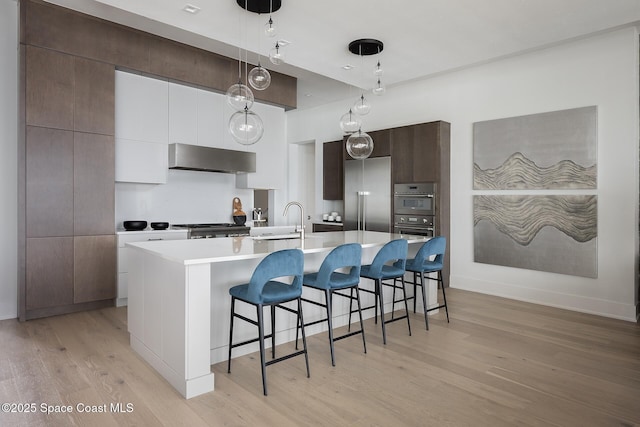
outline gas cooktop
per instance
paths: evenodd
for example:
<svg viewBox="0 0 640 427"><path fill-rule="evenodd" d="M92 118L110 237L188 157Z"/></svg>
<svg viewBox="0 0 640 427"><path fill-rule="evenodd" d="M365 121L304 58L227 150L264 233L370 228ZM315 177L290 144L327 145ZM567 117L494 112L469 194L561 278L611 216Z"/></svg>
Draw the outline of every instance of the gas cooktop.
<svg viewBox="0 0 640 427"><path fill-rule="evenodd" d="M188 230L188 239L197 239L223 237L232 237L249 235L250 227L233 223L203 223L199 224L173 224L171 228L180 228Z"/></svg>
<svg viewBox="0 0 640 427"><path fill-rule="evenodd" d="M246 227L243 225L238 225L234 223L203 223L199 224L173 224L172 227L183 228L215 228L236 227Z"/></svg>

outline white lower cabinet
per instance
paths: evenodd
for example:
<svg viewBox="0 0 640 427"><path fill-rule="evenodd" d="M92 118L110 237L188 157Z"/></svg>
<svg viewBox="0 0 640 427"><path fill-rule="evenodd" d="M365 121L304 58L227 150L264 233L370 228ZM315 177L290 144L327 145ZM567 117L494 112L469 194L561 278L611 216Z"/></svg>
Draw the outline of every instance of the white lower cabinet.
<svg viewBox="0 0 640 427"><path fill-rule="evenodd" d="M132 242L162 240L176 240L187 239L187 230L148 230L144 231L122 231L116 232L118 245L117 252L118 279L117 286L117 295L116 306L123 306L127 305L128 293L128 288L127 284L128 278L128 267L127 265L130 249L124 246L127 242Z"/></svg>

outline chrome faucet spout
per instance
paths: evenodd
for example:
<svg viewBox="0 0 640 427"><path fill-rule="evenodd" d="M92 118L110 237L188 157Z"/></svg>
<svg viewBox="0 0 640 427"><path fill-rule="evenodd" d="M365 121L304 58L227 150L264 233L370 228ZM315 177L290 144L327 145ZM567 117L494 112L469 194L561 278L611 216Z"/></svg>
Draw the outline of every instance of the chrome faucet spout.
<svg viewBox="0 0 640 427"><path fill-rule="evenodd" d="M300 211L300 237L303 241L305 239L304 222L304 209L301 203L300 203L296 201L292 201L286 204L283 214L283 216L286 216L289 208L291 205L295 205L299 207ZM297 228L296 226L296 231L298 231Z"/></svg>

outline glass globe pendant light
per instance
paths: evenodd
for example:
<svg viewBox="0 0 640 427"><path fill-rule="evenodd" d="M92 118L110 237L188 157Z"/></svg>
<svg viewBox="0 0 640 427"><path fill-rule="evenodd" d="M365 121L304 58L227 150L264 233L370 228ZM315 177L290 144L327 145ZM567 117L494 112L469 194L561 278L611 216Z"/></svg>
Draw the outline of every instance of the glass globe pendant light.
<svg viewBox="0 0 640 427"><path fill-rule="evenodd" d="M340 120L340 127L345 134L351 134L357 131L361 126L361 122L359 118L352 111L352 109L348 109L350 110L342 116Z"/></svg>
<svg viewBox="0 0 640 427"><path fill-rule="evenodd" d="M366 133L361 131L359 128L358 131L351 134L348 138L346 142L346 148L349 155L356 160L360 160L368 158L372 154L374 146L373 139Z"/></svg>
<svg viewBox="0 0 640 427"><path fill-rule="evenodd" d="M273 2L274 1L270 0L269 5L269 11L270 15L267 24L265 24L265 28L264 32L266 36L272 38L276 36L277 32L276 28L273 24L273 20L272 19L271 14L273 11Z"/></svg>
<svg viewBox="0 0 640 427"><path fill-rule="evenodd" d="M380 61L378 61L375 69L374 70L374 76L378 77L378 78L382 76L384 74L384 70L381 67Z"/></svg>
<svg viewBox="0 0 640 427"><path fill-rule="evenodd" d="M253 106L254 101L254 97L253 93L249 87L244 84L239 80L236 84L232 85L228 90L226 94L227 101L229 105L237 111L242 111L245 107L249 109Z"/></svg>
<svg viewBox="0 0 640 427"><path fill-rule="evenodd" d="M386 91L386 89L381 83L380 78L378 78L376 87L373 88L372 91L373 94L379 96L383 95Z"/></svg>
<svg viewBox="0 0 640 427"><path fill-rule="evenodd" d="M252 69L249 73L248 78L249 83L251 87L257 90L264 90L268 88L271 82L271 76L268 70L261 66L260 62L258 60L258 65Z"/></svg>
<svg viewBox="0 0 640 427"><path fill-rule="evenodd" d="M249 110L248 106L247 106L241 111L236 111L231 117L229 121L229 130L235 141L243 145L250 145L254 144L260 140L264 132L264 128L262 120L257 114Z"/></svg>
<svg viewBox="0 0 640 427"><path fill-rule="evenodd" d="M353 107L353 111L357 114L361 115L365 115L369 113L371 109L371 106L367 100L365 98L363 93L360 98L356 101Z"/></svg>
<svg viewBox="0 0 640 427"><path fill-rule="evenodd" d="M270 61L275 65L280 65L284 63L285 62L284 58L284 54L281 50L281 48L278 42L276 42L275 47L270 50L269 57Z"/></svg>
<svg viewBox="0 0 640 427"><path fill-rule="evenodd" d="M276 36L277 34L277 30L273 23L271 16L270 16L268 21L265 25L265 29L264 32L266 36L272 38Z"/></svg>

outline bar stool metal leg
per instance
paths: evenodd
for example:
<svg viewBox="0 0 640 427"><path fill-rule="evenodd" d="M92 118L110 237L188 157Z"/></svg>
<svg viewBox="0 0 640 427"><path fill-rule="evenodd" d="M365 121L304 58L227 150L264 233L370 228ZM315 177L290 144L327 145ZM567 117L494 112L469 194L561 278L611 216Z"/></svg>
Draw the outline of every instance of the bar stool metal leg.
<svg viewBox="0 0 640 427"><path fill-rule="evenodd" d="M275 347L276 349L275 340L275 310L276 306L271 304L270 308L271 320L271 341L272 359L275 359Z"/></svg>
<svg viewBox="0 0 640 427"><path fill-rule="evenodd" d="M361 332L363 343L364 353L366 354L367 353L366 348L366 344L364 332L363 319L361 305L360 294L359 289L360 288L356 287L356 292L357 300L359 315L360 322Z"/></svg>
<svg viewBox="0 0 640 427"><path fill-rule="evenodd" d="M409 333L409 336L411 336L411 329L409 315L408 304L406 296L406 289L405 285L404 276L401 277L402 289L404 298L404 302L407 321ZM394 290L395 288L395 278L394 280Z"/></svg>
<svg viewBox="0 0 640 427"><path fill-rule="evenodd" d="M447 320L448 324L449 323L448 306L447 306L445 289L442 277L442 275L441 271L438 271L439 281L442 289L443 297L443 304L445 309Z"/></svg>
<svg viewBox="0 0 640 427"><path fill-rule="evenodd" d="M387 345L386 344L386 332L384 316L384 306L382 288L380 279L376 279L375 282L375 291L378 296L378 299L381 307L380 314L382 328L383 340L383 344Z"/></svg>
<svg viewBox="0 0 640 427"><path fill-rule="evenodd" d="M261 303L256 306L257 310L258 325L259 335L260 357L261 363L261 368L263 387L263 392L266 397L267 395L266 370L265 352L264 339L264 330L263 307Z"/></svg>
<svg viewBox="0 0 640 427"><path fill-rule="evenodd" d="M299 324L301 329L303 345L303 348L305 360L307 374L307 378L310 378L310 371L309 364L307 347L305 330L304 329L304 324L302 308L302 301L300 297L297 298Z"/></svg>
<svg viewBox="0 0 640 427"><path fill-rule="evenodd" d="M228 373L230 373L231 363L232 346L233 334L234 317L235 303L235 297L232 297L231 303L230 320L230 331L229 342L228 363Z"/></svg>
<svg viewBox="0 0 640 427"><path fill-rule="evenodd" d="M428 319L428 310L426 293L424 277L424 273L420 271L419 275L420 279L420 285L422 293L423 307L425 322L426 330L429 330ZM416 273L414 273L414 284L415 282L415 277ZM414 306L415 304L415 298L414 300Z"/></svg>

